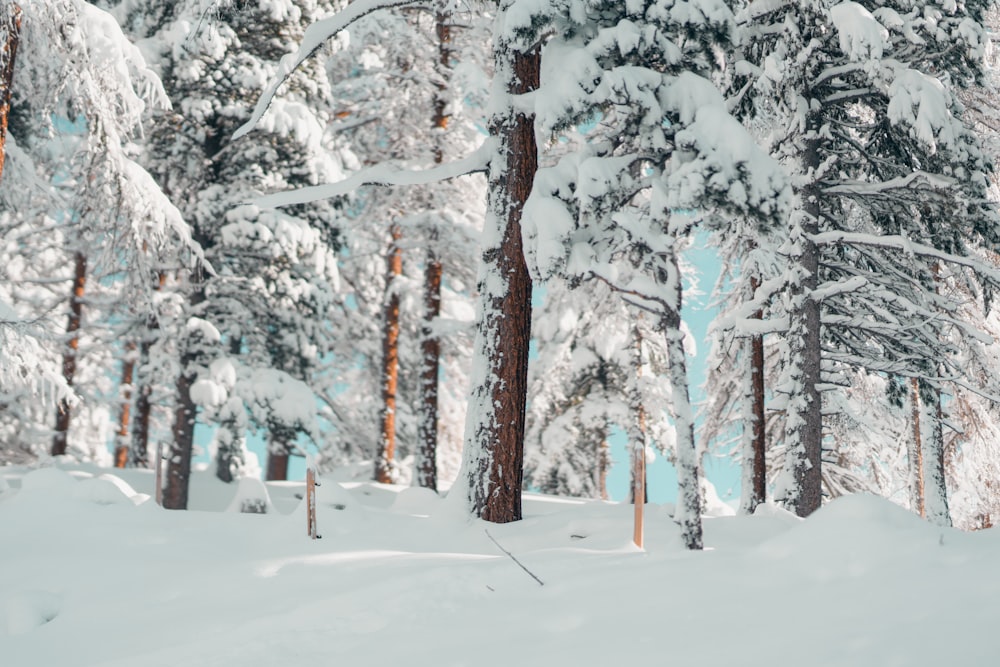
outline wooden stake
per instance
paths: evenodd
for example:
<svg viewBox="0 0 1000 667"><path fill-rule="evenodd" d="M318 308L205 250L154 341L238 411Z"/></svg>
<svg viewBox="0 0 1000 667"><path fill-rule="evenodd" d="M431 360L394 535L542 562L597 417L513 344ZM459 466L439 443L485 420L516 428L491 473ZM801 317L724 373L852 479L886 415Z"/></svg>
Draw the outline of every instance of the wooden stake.
<svg viewBox="0 0 1000 667"><path fill-rule="evenodd" d="M316 484L314 471L309 467L306 472L306 491L307 513L307 533L311 539L316 539L319 537L317 533L315 489Z"/></svg>

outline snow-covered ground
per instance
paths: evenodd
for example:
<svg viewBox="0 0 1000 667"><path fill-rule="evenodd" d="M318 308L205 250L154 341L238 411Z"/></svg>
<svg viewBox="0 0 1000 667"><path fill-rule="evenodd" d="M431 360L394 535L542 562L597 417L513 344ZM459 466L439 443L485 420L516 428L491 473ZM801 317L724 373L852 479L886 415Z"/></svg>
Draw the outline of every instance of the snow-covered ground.
<svg viewBox="0 0 1000 667"><path fill-rule="evenodd" d="M528 495L523 522L499 526L470 521L448 502L426 491L326 479L320 489L318 517L322 540L307 539L300 483L268 485L274 512L258 515L221 511L166 512L147 499L152 480L145 471L123 471L115 478L93 468L71 470L0 468L0 663L3 667L160 666L256 666L499 665L795 665L800 666L995 665L1000 659L992 634L1000 621L1000 531L969 533L937 529L882 499L858 496L837 500L804 522L770 507L753 517L719 517L706 519L706 552L684 552L667 507L649 507L646 551L631 547L630 506ZM204 510L226 510L237 491L202 474L195 478L191 504ZM541 586L490 540L486 531L545 583Z"/></svg>

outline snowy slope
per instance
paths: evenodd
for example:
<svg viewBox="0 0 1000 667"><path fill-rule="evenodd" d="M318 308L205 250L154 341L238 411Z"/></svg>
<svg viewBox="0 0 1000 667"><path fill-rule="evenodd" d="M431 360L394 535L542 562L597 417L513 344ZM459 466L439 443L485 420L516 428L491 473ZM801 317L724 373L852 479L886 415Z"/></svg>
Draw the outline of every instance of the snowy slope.
<svg viewBox="0 0 1000 667"><path fill-rule="evenodd" d="M936 529L886 501L865 496L840 499L803 522L771 507L751 518L725 517L706 520L707 552L685 552L665 506L649 508L645 553L629 545L631 510L627 505L528 496L525 521L499 526L469 521L429 491L323 480L319 506L320 541L306 539L303 509L295 505L293 483L269 487L275 505L291 515L162 510L117 477L97 478L101 471L24 470L0 468L0 663L3 667L112 666L438 665L606 665L629 664L772 665L990 665L998 660L991 633L1000 619L1000 579L995 574L1000 532L963 533ZM194 501L225 507L235 488L209 486L203 478ZM486 529L545 583L541 587L486 536ZM131 483L148 491L148 475L127 471Z"/></svg>

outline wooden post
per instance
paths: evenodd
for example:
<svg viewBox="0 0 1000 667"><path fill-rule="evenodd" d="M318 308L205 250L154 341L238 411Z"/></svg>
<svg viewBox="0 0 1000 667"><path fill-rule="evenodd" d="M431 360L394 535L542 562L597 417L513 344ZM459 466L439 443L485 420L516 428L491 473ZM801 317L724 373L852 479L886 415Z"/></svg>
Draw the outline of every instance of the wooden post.
<svg viewBox="0 0 1000 667"><path fill-rule="evenodd" d="M312 468L308 468L306 472L306 492L307 514L307 533L311 539L317 539L316 509L315 490L316 485L314 472Z"/></svg>

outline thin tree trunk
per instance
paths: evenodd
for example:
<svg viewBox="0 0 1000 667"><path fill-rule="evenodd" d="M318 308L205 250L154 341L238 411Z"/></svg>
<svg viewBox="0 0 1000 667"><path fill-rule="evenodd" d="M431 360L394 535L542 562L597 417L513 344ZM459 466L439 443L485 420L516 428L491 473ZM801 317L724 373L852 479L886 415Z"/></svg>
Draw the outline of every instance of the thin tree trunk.
<svg viewBox="0 0 1000 667"><path fill-rule="evenodd" d="M600 499L605 500L609 499L607 484L607 477L610 464L610 448L608 443L605 429L598 440L597 469L596 483Z"/></svg>
<svg viewBox="0 0 1000 667"><path fill-rule="evenodd" d="M437 469L436 458L438 427L440 340L434 330L435 321L440 316L441 300L442 265L438 258L435 246L438 240L436 228L428 246L424 285L424 325L422 329L420 386L421 394L421 410L418 439L417 482L419 486L437 491ZM436 164L442 164L444 159L443 134L447 130L449 117L446 113L447 101L445 97L450 70L450 51L451 34L447 16L439 13L436 18L436 32L438 40L438 72L441 82L437 85L432 126L437 131L434 158Z"/></svg>
<svg viewBox="0 0 1000 667"><path fill-rule="evenodd" d="M81 251L74 254L74 279L70 302L70 311L66 330L67 340L63 355L63 376L67 386L72 387L74 382L79 344L79 330L81 325L83 300L86 284L87 260ZM67 451L67 440L71 417L70 399L64 398L58 402L56 416L55 430L51 452L53 456L65 455Z"/></svg>
<svg viewBox="0 0 1000 667"><path fill-rule="evenodd" d="M911 412L912 438L909 442L908 453L910 481L910 495L911 509L922 517L926 517L925 498L925 489L923 457L923 448L921 434L921 410L919 380L912 377L910 386L911 394Z"/></svg>
<svg viewBox="0 0 1000 667"><path fill-rule="evenodd" d="M147 316L144 334L139 346L139 358L138 365L141 384L137 393L134 424L132 435L132 454L133 466L145 468L149 467L149 431L152 408L151 400L153 382L149 367L151 350L154 342L154 332L159 330L159 320L157 312L152 312ZM158 276L155 291L161 291L166 281L166 273L161 271Z"/></svg>
<svg viewBox="0 0 1000 667"><path fill-rule="evenodd" d="M633 326L635 355L635 379L632 385L630 404L631 426L629 436L632 451L631 464L631 502L634 506L633 541L637 547L644 548L644 506L646 502L646 416L639 385L642 377L642 336L637 323Z"/></svg>
<svg viewBox="0 0 1000 667"><path fill-rule="evenodd" d="M668 374L671 391L671 403L676 433L675 465L678 479L678 497L674 519L681 529L682 539L689 550L703 549L701 467L694 434L694 416L690 401L681 315L682 299L682 283L676 253L669 256L673 291L671 307L664 313L662 324L665 336L669 369Z"/></svg>
<svg viewBox="0 0 1000 667"><path fill-rule="evenodd" d="M0 48L0 178L2 178L6 154L6 142L13 87L13 79L17 50L20 42L22 10L18 5L14 4L4 11L4 24L0 27L3 37L3 44Z"/></svg>
<svg viewBox="0 0 1000 667"><path fill-rule="evenodd" d="M753 335L748 339L748 353L749 369L744 397L743 468L741 510L744 514L753 514L757 506L766 502L766 457L764 369L764 348L762 335ZM750 279L750 296L753 297L760 285L760 278L754 274ZM764 316L762 310L757 310L750 317L759 320Z"/></svg>
<svg viewBox="0 0 1000 667"><path fill-rule="evenodd" d="M119 413L119 426L116 437L116 444L114 460L115 468L125 468L129 460L129 432L134 372L136 361L136 345L134 341L126 343L125 355L122 368L122 378L120 388L120 397L121 403Z"/></svg>
<svg viewBox="0 0 1000 667"><path fill-rule="evenodd" d="M481 310L474 347L471 399L467 422L462 474L467 483L467 500L472 514L497 524L522 519L521 497L532 282L525 263L520 224L523 207L531 191L537 166L534 117L515 110L512 104L503 105L490 120L490 134L498 140L497 153L489 171L488 208L482 243L483 251L478 284ZM540 48L524 54L505 41L498 29L494 43L496 99L527 93L538 88L540 73ZM511 2L504 0L496 24L500 27Z"/></svg>
<svg viewBox="0 0 1000 667"><path fill-rule="evenodd" d="M818 283L819 265L819 250L810 237L818 232L820 215L818 186L813 184L804 188L799 196L804 203L799 221L798 238L793 239L799 248L798 260L800 275L793 283L790 290L792 305L789 339L792 392L789 402L785 433L786 452L783 477L792 483L779 491L778 495L793 513L805 518L822 505L822 403L819 387L821 381L820 306L814 295ZM807 144L802 166L807 170L819 168L818 142L812 139Z"/></svg>
<svg viewBox="0 0 1000 667"><path fill-rule="evenodd" d="M939 526L951 526L945 472L942 398L940 390L935 388L932 392L932 400L927 401L924 413L931 428L930 434L923 438L923 463L926 495L925 496L926 517L932 523Z"/></svg>
<svg viewBox="0 0 1000 667"><path fill-rule="evenodd" d="M387 261L386 298L383 323L382 394L382 415L380 441L375 463L374 480L380 483L390 484L395 482L397 478L395 459L395 435L398 377L398 354L400 303L397 278L402 275L402 251L399 244L401 229L394 224L391 231L392 239Z"/></svg>
<svg viewBox="0 0 1000 667"><path fill-rule="evenodd" d="M187 341L180 362L180 371L176 383L176 403L172 433L173 437L169 447L165 485L163 493L163 506L168 509L187 509L194 436L197 414L197 406L191 395L191 388L195 380L194 373L198 355L191 341ZM196 276L198 284L190 296L190 306L193 312L205 299L205 289L201 282L200 276Z"/></svg>

